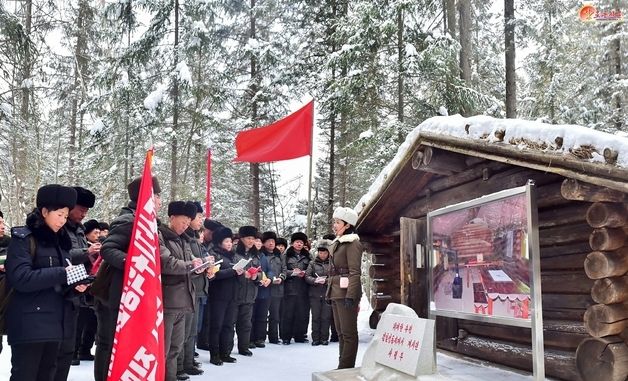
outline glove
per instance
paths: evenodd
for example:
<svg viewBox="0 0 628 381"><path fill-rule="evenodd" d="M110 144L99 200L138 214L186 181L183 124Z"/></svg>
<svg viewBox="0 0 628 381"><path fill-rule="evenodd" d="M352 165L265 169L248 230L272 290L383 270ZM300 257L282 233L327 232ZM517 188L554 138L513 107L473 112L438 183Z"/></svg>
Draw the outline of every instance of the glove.
<svg viewBox="0 0 628 381"><path fill-rule="evenodd" d="M343 302L344 306L347 308L352 308L354 305L354 300L350 298L345 298Z"/></svg>

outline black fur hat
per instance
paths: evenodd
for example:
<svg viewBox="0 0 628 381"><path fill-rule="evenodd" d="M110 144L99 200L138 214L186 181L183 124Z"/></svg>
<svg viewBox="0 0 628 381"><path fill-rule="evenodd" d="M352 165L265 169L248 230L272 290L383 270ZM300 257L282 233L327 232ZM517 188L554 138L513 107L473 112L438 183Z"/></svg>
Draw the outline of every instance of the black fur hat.
<svg viewBox="0 0 628 381"><path fill-rule="evenodd" d="M212 243L217 246L221 246L219 245L227 238L232 238L233 234L232 230L226 227L222 226L213 232Z"/></svg>
<svg viewBox="0 0 628 381"><path fill-rule="evenodd" d="M97 220L93 219L92 219L90 220L89 220L83 224L84 228L84 232L85 234L89 234L91 232L96 229L100 229L100 225Z"/></svg>
<svg viewBox="0 0 628 381"><path fill-rule="evenodd" d="M77 193L77 198L76 205L79 205L87 208L91 208L94 206L95 202L95 195L90 191L82 187L75 186L74 188Z"/></svg>
<svg viewBox="0 0 628 381"><path fill-rule="evenodd" d="M99 222L99 228L101 231L104 230L109 230L110 227L108 223L104 222Z"/></svg>
<svg viewBox="0 0 628 381"><path fill-rule="evenodd" d="M308 242L308 239L306 234L302 232L296 232L291 235L291 243L292 243L298 240L301 240L304 244Z"/></svg>
<svg viewBox="0 0 628 381"><path fill-rule="evenodd" d="M256 237L256 236L258 232L257 228L253 226L243 226L238 229L238 234L241 238L246 237Z"/></svg>
<svg viewBox="0 0 628 381"><path fill-rule="evenodd" d="M287 240L284 238L279 237L279 238L276 239L276 245L283 245L285 247L289 246L288 245Z"/></svg>
<svg viewBox="0 0 628 381"><path fill-rule="evenodd" d="M198 201L189 201L194 204L196 208L196 212L197 214L199 213L203 214L204 211L200 202Z"/></svg>
<svg viewBox="0 0 628 381"><path fill-rule="evenodd" d="M43 186L38 189L36 199L36 207L40 210L44 207L67 207L71 210L76 205L77 193L75 189L71 187L64 186L57 184L49 184Z"/></svg>
<svg viewBox="0 0 628 381"><path fill-rule="evenodd" d="M262 239L261 237L262 242L265 242L270 239L277 241L277 236L275 232L271 231L267 231L262 234Z"/></svg>
<svg viewBox="0 0 628 381"><path fill-rule="evenodd" d="M207 218L206 217L203 224L205 229L209 230L213 232L222 227L224 227L220 222Z"/></svg>
<svg viewBox="0 0 628 381"><path fill-rule="evenodd" d="M141 182L141 177L138 177L128 184L127 188L130 200L136 202L138 201L139 194ZM152 178L153 184L153 194L161 194L161 189L157 177L153 176Z"/></svg>
<svg viewBox="0 0 628 381"><path fill-rule="evenodd" d="M189 202L179 201L173 201L168 204L168 216L174 216L181 215L186 216L192 219L196 217L196 208L193 203Z"/></svg>

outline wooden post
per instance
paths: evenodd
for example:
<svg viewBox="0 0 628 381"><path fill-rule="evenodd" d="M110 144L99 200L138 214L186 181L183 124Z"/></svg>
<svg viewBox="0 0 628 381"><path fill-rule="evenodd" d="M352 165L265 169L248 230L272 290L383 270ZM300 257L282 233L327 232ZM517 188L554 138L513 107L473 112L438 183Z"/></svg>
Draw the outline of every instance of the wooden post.
<svg viewBox="0 0 628 381"><path fill-rule="evenodd" d="M425 268L417 269L417 260L416 245L419 244L426 246L426 219L413 219L400 217L400 287L401 303L409 306L415 310L420 317L427 318L427 291L428 287L427 280L427 273Z"/></svg>

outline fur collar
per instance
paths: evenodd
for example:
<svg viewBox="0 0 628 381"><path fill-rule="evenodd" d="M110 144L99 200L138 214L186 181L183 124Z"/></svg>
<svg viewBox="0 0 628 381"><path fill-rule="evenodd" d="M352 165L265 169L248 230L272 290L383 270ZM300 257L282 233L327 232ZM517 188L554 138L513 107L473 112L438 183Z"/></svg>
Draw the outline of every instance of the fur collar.
<svg viewBox="0 0 628 381"><path fill-rule="evenodd" d="M167 226L166 225L162 225L157 228L161 232L164 239L170 241L183 239L185 235L185 233L184 233L180 236L175 233L177 232L175 232Z"/></svg>
<svg viewBox="0 0 628 381"><path fill-rule="evenodd" d="M293 246L291 246L285 251L286 257L297 257L297 253ZM304 248L298 253L310 259L310 253Z"/></svg>
<svg viewBox="0 0 628 381"><path fill-rule="evenodd" d="M354 233L351 234L343 235L339 237L336 237L335 241L337 241L341 243L347 243L357 241L361 240L360 239L358 235Z"/></svg>

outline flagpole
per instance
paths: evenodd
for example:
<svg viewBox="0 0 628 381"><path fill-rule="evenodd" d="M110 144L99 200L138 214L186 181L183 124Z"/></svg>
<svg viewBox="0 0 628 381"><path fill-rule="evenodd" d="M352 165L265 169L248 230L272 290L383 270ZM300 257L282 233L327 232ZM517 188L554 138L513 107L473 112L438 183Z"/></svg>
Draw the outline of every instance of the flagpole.
<svg viewBox="0 0 628 381"><path fill-rule="evenodd" d="M311 239L310 235L311 231L312 215L312 202L311 198L312 190L313 161L313 149L314 129L314 125L315 121L314 116L314 104L312 110L312 129L310 145L309 175L308 184L308 195L307 218L307 226L306 233L309 239Z"/></svg>

